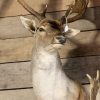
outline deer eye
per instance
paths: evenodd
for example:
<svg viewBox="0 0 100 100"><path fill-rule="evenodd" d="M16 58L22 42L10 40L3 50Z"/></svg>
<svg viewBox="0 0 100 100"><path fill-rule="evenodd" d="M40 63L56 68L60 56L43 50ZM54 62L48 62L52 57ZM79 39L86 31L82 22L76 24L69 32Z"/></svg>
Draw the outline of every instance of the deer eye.
<svg viewBox="0 0 100 100"><path fill-rule="evenodd" d="M39 30L40 32L45 31L43 28L39 28Z"/></svg>

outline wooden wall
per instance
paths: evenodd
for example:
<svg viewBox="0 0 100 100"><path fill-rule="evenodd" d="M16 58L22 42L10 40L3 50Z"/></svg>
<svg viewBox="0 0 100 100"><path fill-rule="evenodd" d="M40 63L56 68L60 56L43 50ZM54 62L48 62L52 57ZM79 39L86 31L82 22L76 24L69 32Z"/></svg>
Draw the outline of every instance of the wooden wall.
<svg viewBox="0 0 100 100"><path fill-rule="evenodd" d="M30 100L32 100L33 97L31 91L32 91L31 86L32 88L31 77L30 64L32 49L34 46L34 38L33 38L31 33L23 27L19 18L20 15L24 15L25 17L34 18L16 1L18 0L0 0L0 100L27 100L30 96ZM74 79L76 79L82 83L87 85L88 81L86 77L86 73L93 75L91 76L95 76L97 68L98 69L100 70L100 0L90 0L87 11L86 12L83 18L74 22L69 24L69 26L73 28L79 29L81 30L80 34L73 38L69 41L66 44L59 52L60 52L60 56L63 64L64 70L68 75ZM46 16L49 18L58 18L58 19L64 14L66 9L66 5L68 5L74 2L74 0L48 0L48 10ZM36 10L36 11L41 12L43 7L43 4L45 4L46 0L39 0L39 2L36 1L38 0L24 0L32 7ZM98 98L100 98L99 95Z"/></svg>

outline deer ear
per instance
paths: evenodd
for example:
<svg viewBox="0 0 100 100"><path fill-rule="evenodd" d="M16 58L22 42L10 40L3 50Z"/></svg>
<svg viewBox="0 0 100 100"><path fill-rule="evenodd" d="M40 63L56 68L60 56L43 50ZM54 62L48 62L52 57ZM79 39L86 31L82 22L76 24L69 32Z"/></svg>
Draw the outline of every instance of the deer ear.
<svg viewBox="0 0 100 100"><path fill-rule="evenodd" d="M21 16L20 18L22 23L25 27L26 28L33 33L35 32L36 27L35 20L32 20Z"/></svg>
<svg viewBox="0 0 100 100"><path fill-rule="evenodd" d="M80 34L80 30L69 28L67 32L65 32L65 36L69 38L70 38L78 34L79 32Z"/></svg>
<svg viewBox="0 0 100 100"><path fill-rule="evenodd" d="M67 24L64 26L64 33L66 37L70 38L78 34L79 32L80 34L80 30L75 29L71 28L69 28Z"/></svg>
<svg viewBox="0 0 100 100"><path fill-rule="evenodd" d="M69 28L68 32L66 34L67 38L68 36L69 38L74 36L78 34L79 32L80 34L80 30Z"/></svg>

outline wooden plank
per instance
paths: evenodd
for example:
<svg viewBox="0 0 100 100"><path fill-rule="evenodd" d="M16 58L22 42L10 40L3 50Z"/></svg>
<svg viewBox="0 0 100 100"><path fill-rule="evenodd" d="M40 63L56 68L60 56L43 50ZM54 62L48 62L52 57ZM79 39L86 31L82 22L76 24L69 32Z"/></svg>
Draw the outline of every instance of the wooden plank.
<svg viewBox="0 0 100 100"><path fill-rule="evenodd" d="M93 7L100 6L100 0L88 0L90 1L88 6L91 7Z"/></svg>
<svg viewBox="0 0 100 100"><path fill-rule="evenodd" d="M12 63L4 64L0 64L0 90L3 89L8 89L17 88L32 87L31 77L30 62L21 62L19 63Z"/></svg>
<svg viewBox="0 0 100 100"><path fill-rule="evenodd" d="M19 15L30 14L16 1L18 0L8 0L7 3L6 0L1 0L0 3L0 9L1 7L0 15L1 17L8 16L14 16ZM70 0L61 0L63 1L59 0L54 1L56 0L49 0L51 1L48 0L49 5L48 6L48 11L54 11L58 10L56 11L62 10L66 7L64 5L63 7L64 3L68 4L70 4L75 0L68 1ZM36 0L25 0L26 3L36 10L36 11L41 12L42 9L44 4L45 4L47 0L39 0L39 2ZM55 3L57 5L55 8ZM6 3L5 5L5 1ZM60 3L60 7L59 5Z"/></svg>
<svg viewBox="0 0 100 100"><path fill-rule="evenodd" d="M100 31L89 31L87 32L82 32L75 37L67 41L65 45L63 46L61 50L59 50L60 54L60 57L63 58L74 57L83 56L100 55ZM34 48L34 37L29 37L27 38L20 38L12 39L0 40L0 63L11 62L22 61L26 61L31 59L32 51L33 46Z"/></svg>
<svg viewBox="0 0 100 100"><path fill-rule="evenodd" d="M4 0L0 0L0 17L12 16L21 15L30 14L16 1L18 0L6 0L8 1ZM66 10L66 5L67 5L71 4L75 2L75 0L48 0L48 11L49 12L55 11ZM36 10L36 11L41 12L43 8L43 6L47 1L47 0L39 0L39 2L36 0L25 0L26 3ZM100 1L98 0L90 0L89 7L100 6Z"/></svg>
<svg viewBox="0 0 100 100"><path fill-rule="evenodd" d="M0 91L0 100L29 100L27 99L32 100L36 100L36 98L35 97L32 89L23 89L19 90L14 90L4 91ZM95 100L99 100L100 98L100 89L97 96L97 99ZM89 91L89 87L90 86L86 85L84 86L87 91ZM89 95L89 92L88 93Z"/></svg>
<svg viewBox="0 0 100 100"><path fill-rule="evenodd" d="M30 62L20 62L18 63L12 63L0 64L0 90L5 89L19 88L23 88L32 87L31 75L31 71ZM92 56L90 57L82 57L76 58L62 59L62 63L63 67L65 73L73 79L77 80L82 83L88 83L88 81L86 75L88 73L93 76L95 76L97 68L98 69L100 70L100 56Z"/></svg>
<svg viewBox="0 0 100 100"><path fill-rule="evenodd" d="M9 17L7 18L1 18L0 21L0 39L12 38L25 37L32 36L32 34L26 29L24 27L21 22L20 18L18 17Z"/></svg>
<svg viewBox="0 0 100 100"><path fill-rule="evenodd" d="M4 91L0 91L0 100L36 100L33 92L32 89L23 89L19 90L14 90Z"/></svg>
<svg viewBox="0 0 100 100"><path fill-rule="evenodd" d="M23 38L13 39L0 40L0 56L1 62L0 60L1 63L8 62L24 61L30 60L32 52L32 49L34 45L33 42L34 44L34 39L31 37L27 38Z"/></svg>
<svg viewBox="0 0 100 100"><path fill-rule="evenodd" d="M14 90L4 91L0 91L0 100L29 100L27 99L32 100L36 100L36 98L35 97L32 89L23 89L19 90ZM97 96L97 99L95 100L100 100L100 89ZM88 92L89 90L89 86L88 85L84 85L85 88ZM89 95L89 92L88 93Z"/></svg>
<svg viewBox="0 0 100 100"><path fill-rule="evenodd" d="M0 39L13 38L23 37L32 36L32 34L24 28L24 27L21 22L19 17L8 17L6 18L0 18ZM83 19L75 21L75 22L69 24L69 26L73 28L80 29L82 31L93 30L100 29L100 16L99 18L100 14L100 7L96 7L98 8L89 8L86 13L84 17L83 18ZM63 11L61 12L59 12L47 13L47 17L49 18L60 19L62 15L64 15L65 12ZM24 16L26 17L35 19L33 17L29 15L30 16Z"/></svg>

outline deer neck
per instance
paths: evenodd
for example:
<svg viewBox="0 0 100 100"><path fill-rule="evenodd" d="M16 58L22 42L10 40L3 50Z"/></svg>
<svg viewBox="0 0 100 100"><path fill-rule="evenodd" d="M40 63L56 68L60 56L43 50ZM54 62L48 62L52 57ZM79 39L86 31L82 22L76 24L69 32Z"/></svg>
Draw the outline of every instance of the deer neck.
<svg viewBox="0 0 100 100"><path fill-rule="evenodd" d="M35 46L33 50L32 61L32 63L34 63L33 67L35 67L39 68L39 65L40 67L42 66L45 68L43 69L51 67L51 65L52 63L54 67L53 68L57 67L61 67L61 63L59 55L56 49L55 49L50 45L52 44L47 43L49 42L44 39L40 37L35 37ZM40 70L41 69L43 68L40 68Z"/></svg>
<svg viewBox="0 0 100 100"><path fill-rule="evenodd" d="M35 45L33 49L33 55L35 51L35 53L36 53L44 51L49 53L51 53L49 54L54 53L49 51L53 51L57 52L57 50L53 48L53 47L50 41L52 40L48 37L47 39L47 37L45 38L38 35L34 37L36 38L35 39L34 43Z"/></svg>

